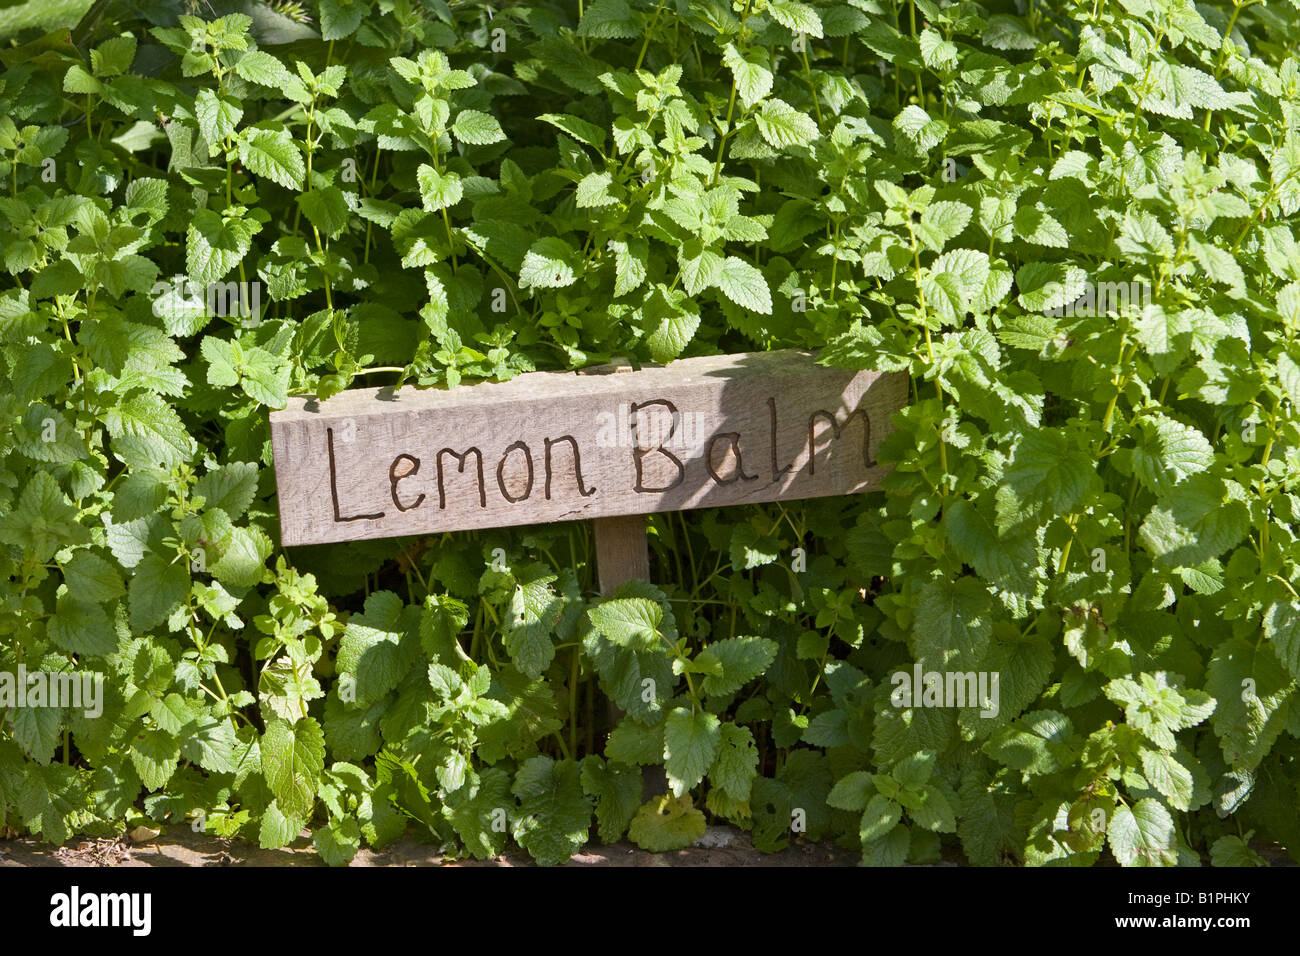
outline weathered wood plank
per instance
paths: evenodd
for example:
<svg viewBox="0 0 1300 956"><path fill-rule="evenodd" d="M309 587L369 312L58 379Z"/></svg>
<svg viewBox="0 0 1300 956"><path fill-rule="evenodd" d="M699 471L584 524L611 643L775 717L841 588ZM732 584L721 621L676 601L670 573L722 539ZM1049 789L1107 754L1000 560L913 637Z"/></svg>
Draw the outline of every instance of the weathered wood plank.
<svg viewBox="0 0 1300 956"><path fill-rule="evenodd" d="M696 358L622 374L530 373L504 383L485 383L448 390L383 388L345 391L323 402L297 397L270 419L284 545L296 545L613 516L853 493L877 488L886 470L875 461L876 446L891 431L890 416L906 402L905 376L819 367L807 352L780 351Z"/></svg>
<svg viewBox="0 0 1300 956"><path fill-rule="evenodd" d="M643 515L635 514L622 516L599 518L593 521L598 578L601 594L609 595L628 579L649 579L649 561L646 519Z"/></svg>

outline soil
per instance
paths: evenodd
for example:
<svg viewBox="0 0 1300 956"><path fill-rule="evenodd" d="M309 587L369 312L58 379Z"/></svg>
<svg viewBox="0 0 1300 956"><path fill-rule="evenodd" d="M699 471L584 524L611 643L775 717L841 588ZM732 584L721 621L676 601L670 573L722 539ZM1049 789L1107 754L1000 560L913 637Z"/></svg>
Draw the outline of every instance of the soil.
<svg viewBox="0 0 1300 956"><path fill-rule="evenodd" d="M188 827L169 828L155 835L152 831L138 830L117 838L90 838L55 848L30 837L0 839L0 867L161 867L192 866L324 867L306 831L289 847L268 851L241 839L225 839L192 832ZM860 853L827 843L796 843L778 853L764 854L755 849L747 833L727 826L711 826L697 844L679 851L652 853L625 842L603 846L593 843L568 861L567 867L801 867L856 866L860 861ZM350 865L356 867L468 866L513 867L534 865L528 855L514 846L502 855L485 861L448 858L435 846L404 838L378 852L364 847ZM1256 844L1251 847L1272 866L1291 867L1296 865L1279 844ZM947 855L933 866L961 866L959 854Z"/></svg>
<svg viewBox="0 0 1300 956"><path fill-rule="evenodd" d="M148 831L116 838L86 839L55 848L29 837L0 841L0 867L325 866L305 834L289 847L269 851L239 839L223 839L180 828L170 828L153 837ZM628 843L588 846L568 862L567 866L746 867L851 866L858 864L860 854L828 844L795 844L773 855L756 851L745 832L726 827L711 827L699 844L679 851L655 854ZM499 857L484 861L448 859L430 845L403 838L381 851L362 849L351 866L532 866L529 856L514 848Z"/></svg>

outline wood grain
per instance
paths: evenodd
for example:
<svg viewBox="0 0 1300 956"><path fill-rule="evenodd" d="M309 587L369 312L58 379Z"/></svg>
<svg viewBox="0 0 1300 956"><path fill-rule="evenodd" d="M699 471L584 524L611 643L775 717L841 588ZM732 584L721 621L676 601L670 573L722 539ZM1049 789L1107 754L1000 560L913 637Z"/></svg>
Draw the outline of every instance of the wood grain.
<svg viewBox="0 0 1300 956"><path fill-rule="evenodd" d="M855 372L818 366L807 352L781 351L685 359L666 366L602 375L550 372L528 373L506 383L485 383L448 390L392 388L349 390L324 401L294 397L285 410L271 413L271 431L284 546L582 519L855 493L878 488L886 470L874 460L879 442L891 431L890 416L906 402L906 379L901 373Z"/></svg>
<svg viewBox="0 0 1300 956"><path fill-rule="evenodd" d="M594 519L593 523L598 577L601 594L609 596L628 579L649 579L649 561L646 517L637 514Z"/></svg>

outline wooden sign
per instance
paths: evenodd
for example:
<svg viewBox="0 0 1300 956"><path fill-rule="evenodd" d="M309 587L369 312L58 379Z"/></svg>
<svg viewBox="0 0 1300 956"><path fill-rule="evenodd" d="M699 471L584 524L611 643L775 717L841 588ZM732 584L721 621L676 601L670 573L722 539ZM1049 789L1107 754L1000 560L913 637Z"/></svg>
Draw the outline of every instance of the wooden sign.
<svg viewBox="0 0 1300 956"><path fill-rule="evenodd" d="M270 415L283 546L650 513L854 493L877 488L886 470L874 458L880 441L891 431L890 416L905 403L907 384L902 373L855 372L819 366L807 352L781 351L678 360L669 366L591 374L544 372L524 374L506 383L486 383L441 390L409 387L349 390L323 401L293 397L287 408Z"/></svg>

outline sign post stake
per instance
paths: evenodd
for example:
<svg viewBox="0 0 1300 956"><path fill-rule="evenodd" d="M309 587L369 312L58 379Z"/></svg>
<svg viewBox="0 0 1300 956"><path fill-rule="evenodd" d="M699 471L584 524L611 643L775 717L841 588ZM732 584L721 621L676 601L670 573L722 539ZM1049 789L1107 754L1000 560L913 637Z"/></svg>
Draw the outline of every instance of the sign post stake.
<svg viewBox="0 0 1300 956"><path fill-rule="evenodd" d="M632 579L649 579L647 517L641 514L592 519L600 595L607 597L612 595L621 584ZM661 767L642 767L643 785L651 798L667 792L667 779ZM613 729L623 717L623 712L612 699L608 699L606 711L609 728Z"/></svg>
<svg viewBox="0 0 1300 956"><path fill-rule="evenodd" d="M598 579L601 595L612 595L619 585L630 579L649 579L648 541L645 515L628 515L594 519L592 523L594 533Z"/></svg>
<svg viewBox="0 0 1300 956"><path fill-rule="evenodd" d="M649 579L648 542L645 515L626 515L592 520L595 543L599 586L602 596L612 595L619 585L630 579ZM580 371L579 374L618 374L634 371L633 366L625 357L617 356L606 365Z"/></svg>

